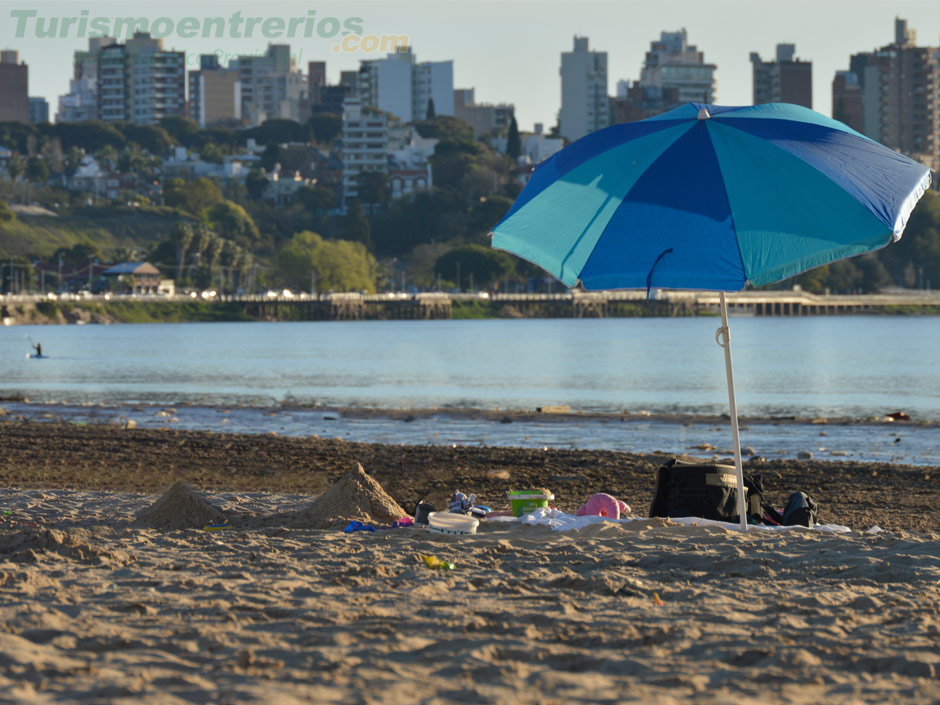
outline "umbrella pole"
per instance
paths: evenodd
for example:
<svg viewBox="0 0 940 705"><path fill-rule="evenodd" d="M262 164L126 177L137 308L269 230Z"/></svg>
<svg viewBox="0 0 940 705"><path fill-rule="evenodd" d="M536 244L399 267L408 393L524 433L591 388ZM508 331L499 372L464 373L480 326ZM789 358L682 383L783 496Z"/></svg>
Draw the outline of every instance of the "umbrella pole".
<svg viewBox="0 0 940 705"><path fill-rule="evenodd" d="M716 341L724 350L732 431L735 467L737 483L737 495L738 509L742 531L747 531L746 501L746 489L744 483L738 420L736 405L730 340L730 333L725 292L720 291L720 305L722 325L716 333Z"/></svg>

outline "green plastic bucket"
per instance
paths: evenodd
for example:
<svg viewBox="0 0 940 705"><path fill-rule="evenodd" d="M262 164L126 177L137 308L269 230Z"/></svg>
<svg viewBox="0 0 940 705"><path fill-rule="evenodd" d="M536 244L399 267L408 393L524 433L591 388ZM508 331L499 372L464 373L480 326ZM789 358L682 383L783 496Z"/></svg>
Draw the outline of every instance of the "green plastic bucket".
<svg viewBox="0 0 940 705"><path fill-rule="evenodd" d="M547 508L549 500L554 500L554 495L550 493L545 493L534 490L521 490L517 491L510 491L508 495L513 516L517 517L531 513L541 508Z"/></svg>

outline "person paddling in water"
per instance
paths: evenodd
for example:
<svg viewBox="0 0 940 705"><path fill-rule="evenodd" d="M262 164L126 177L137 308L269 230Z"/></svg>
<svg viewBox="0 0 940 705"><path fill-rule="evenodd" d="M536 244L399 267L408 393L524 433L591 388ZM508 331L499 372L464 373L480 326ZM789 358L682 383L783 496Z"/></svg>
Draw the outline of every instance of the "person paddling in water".
<svg viewBox="0 0 940 705"><path fill-rule="evenodd" d="M32 346L35 350L36 351L35 356L36 357L43 357L42 352L41 343L37 343Z"/></svg>

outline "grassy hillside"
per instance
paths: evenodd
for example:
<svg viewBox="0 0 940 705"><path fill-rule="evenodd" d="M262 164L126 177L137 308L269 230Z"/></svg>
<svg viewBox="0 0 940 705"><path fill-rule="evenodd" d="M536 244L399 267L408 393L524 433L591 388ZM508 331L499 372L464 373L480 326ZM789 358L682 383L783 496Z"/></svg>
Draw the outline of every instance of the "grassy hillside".
<svg viewBox="0 0 940 705"><path fill-rule="evenodd" d="M72 209L57 217L19 215L12 221L0 223L0 257L33 255L43 257L49 256L59 247L68 247L80 243L94 244L103 254L118 247L127 248L145 247L157 241L164 239L174 223L182 218L174 209L155 207L136 208L124 207L92 208L94 207Z"/></svg>

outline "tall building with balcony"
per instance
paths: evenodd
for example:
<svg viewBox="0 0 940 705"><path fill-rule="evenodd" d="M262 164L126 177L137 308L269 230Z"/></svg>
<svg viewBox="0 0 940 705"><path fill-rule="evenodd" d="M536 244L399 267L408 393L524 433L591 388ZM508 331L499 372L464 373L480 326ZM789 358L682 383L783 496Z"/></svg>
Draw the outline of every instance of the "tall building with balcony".
<svg viewBox="0 0 940 705"><path fill-rule="evenodd" d="M778 44L776 48L776 56L774 61L763 61L757 52L750 53L750 60L752 64L753 86L753 105L782 102L800 105L812 109L812 63L794 59L795 44Z"/></svg>
<svg viewBox="0 0 940 705"><path fill-rule="evenodd" d="M715 72L717 68L715 64L706 63L702 52L694 45L689 45L686 29L675 32L661 32L660 40L651 42L638 81L619 81L617 85L617 97L610 99L613 123L631 122L656 115L689 102L713 104L717 100Z"/></svg>
<svg viewBox="0 0 940 705"><path fill-rule="evenodd" d="M29 118L28 67L25 63L20 62L18 52L11 50L2 50L0 54L0 122L27 122Z"/></svg>
<svg viewBox="0 0 940 705"><path fill-rule="evenodd" d="M202 128L216 124L237 122L241 120L241 87L238 70L221 68L217 55L201 55L200 60L200 70L190 71L188 77L189 92L188 109L189 117L197 121Z"/></svg>
<svg viewBox="0 0 940 705"><path fill-rule="evenodd" d="M704 53L698 50L696 46L689 44L686 29L675 32L661 32L660 40L652 42L650 50L646 55L639 82L646 92L652 95L661 94L670 89L674 90L677 104L692 102L711 104L715 102L717 90L715 75L716 65L705 62ZM666 110L676 106L669 105Z"/></svg>
<svg viewBox="0 0 940 705"><path fill-rule="evenodd" d="M343 180L343 201L344 207L350 200L358 197L359 174L370 171L388 172L388 156L389 136L388 119L386 113L369 106L364 106L359 97L347 97L343 105L342 146Z"/></svg>
<svg viewBox="0 0 940 705"><path fill-rule="evenodd" d="M841 82L833 81L833 109L845 105L844 95L838 103L837 89L845 90L846 81L853 81L859 86L861 97L861 132L870 138L919 160L934 169L940 168L940 52L937 47L920 47L916 45L916 35L903 19L895 19L895 42L876 50L851 56L849 71Z"/></svg>
<svg viewBox="0 0 940 705"><path fill-rule="evenodd" d="M559 113L559 125L560 133L564 138L573 141L591 132L606 127L610 124L609 100L607 89L608 78L607 73L607 52L589 51L589 38L575 36L573 52L562 52L561 57L561 107Z"/></svg>
<svg viewBox="0 0 940 705"><path fill-rule="evenodd" d="M97 98L98 118L107 121L128 121L141 125L152 125L167 117L185 115L185 56L183 52L164 51L162 40L153 38L147 33L138 32L125 44L114 44L102 47L98 54L97 83Z"/></svg>
<svg viewBox="0 0 940 705"><path fill-rule="evenodd" d="M287 119L301 122L307 119L310 110L307 79L297 68L295 57L291 55L290 45L269 45L265 54L258 56L242 56L230 63L230 68L237 69L241 89L241 114L251 125L258 125L269 119Z"/></svg>

